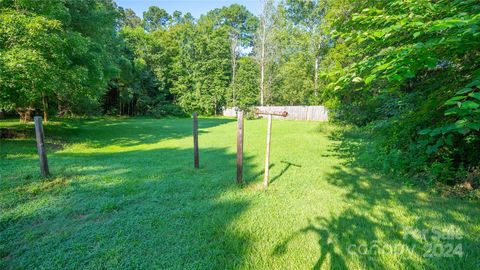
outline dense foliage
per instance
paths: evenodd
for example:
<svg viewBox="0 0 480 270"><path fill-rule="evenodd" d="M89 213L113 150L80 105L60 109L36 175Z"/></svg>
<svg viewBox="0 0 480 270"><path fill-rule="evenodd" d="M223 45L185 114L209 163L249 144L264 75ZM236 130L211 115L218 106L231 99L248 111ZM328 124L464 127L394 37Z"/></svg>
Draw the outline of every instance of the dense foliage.
<svg viewBox="0 0 480 270"><path fill-rule="evenodd" d="M124 74L112 83L104 112L134 115L141 114L151 114L160 116L166 114L180 115L184 112L196 111L207 114L216 114L225 106L235 104L234 79L239 59L250 57L241 51L250 46L256 25L256 19L245 7L238 5L213 10L196 20L189 13L183 14L177 11L170 15L164 10L156 7L151 7L143 15L143 20L139 18L130 10L122 10L120 35L124 41L122 70Z"/></svg>
<svg viewBox="0 0 480 270"><path fill-rule="evenodd" d="M234 106L245 108L258 104L293 105L326 105L331 111L332 119L362 126L382 142L374 150L383 168L391 172L405 172L425 178L455 183L478 171L480 146L480 4L474 0L394 0L390 1L358 0L304 0L263 1L262 13L255 17L243 6L237 4L213 10L197 19L177 11L170 14L158 7L150 7L140 19L132 10L119 7L111 0L53 0L48 2L28 0L5 0L0 3L0 111L18 112L23 120L28 120L34 111L59 114L86 114L179 116L195 111L205 114L218 114L223 107Z"/></svg>
<svg viewBox="0 0 480 270"><path fill-rule="evenodd" d="M97 107L99 99L105 91L108 82L118 71L114 58L116 47L115 25L117 14L116 7L112 1L70 0L64 1L56 0L46 2L40 1L0 1L0 108L4 110L15 110L27 121L34 109L42 108L46 113L49 109L47 104L58 104L58 114L94 111Z"/></svg>
<svg viewBox="0 0 480 270"><path fill-rule="evenodd" d="M475 170L480 161L480 116L479 112L480 52L480 3L476 1L407 1L403 0L389 1L347 1L328 1L325 6L325 23L321 28L328 37L328 48L322 60L323 80L325 86L324 99L329 107L334 108L338 118L360 125L368 125L376 136L384 136L383 147L376 150L388 156L378 155L386 162L385 167L392 170L420 173L425 170L425 164L432 162L431 172L435 178L450 182L457 182L455 171Z"/></svg>

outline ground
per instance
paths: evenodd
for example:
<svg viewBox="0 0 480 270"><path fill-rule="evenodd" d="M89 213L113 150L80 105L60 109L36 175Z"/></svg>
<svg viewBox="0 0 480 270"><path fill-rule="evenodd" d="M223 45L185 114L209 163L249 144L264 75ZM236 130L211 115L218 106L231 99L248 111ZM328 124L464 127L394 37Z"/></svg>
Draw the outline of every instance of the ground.
<svg viewBox="0 0 480 270"><path fill-rule="evenodd" d="M234 119L220 118L199 118L200 136L200 170L193 169L192 119L152 119L144 118L100 119L86 120L56 120L45 125L51 178L42 180L39 173L35 142L31 137L32 125L19 125L15 120L0 122L1 127L23 128L30 132L22 139L1 139L0 218L0 269L322 269L480 269L480 209L478 201L438 195L419 187L408 187L399 177L377 174L362 165L360 149L370 139L349 134L347 128L326 123L274 120L271 155L271 185L265 190L262 186L266 120L248 120L245 124L245 185L240 187L235 184L236 123Z"/></svg>

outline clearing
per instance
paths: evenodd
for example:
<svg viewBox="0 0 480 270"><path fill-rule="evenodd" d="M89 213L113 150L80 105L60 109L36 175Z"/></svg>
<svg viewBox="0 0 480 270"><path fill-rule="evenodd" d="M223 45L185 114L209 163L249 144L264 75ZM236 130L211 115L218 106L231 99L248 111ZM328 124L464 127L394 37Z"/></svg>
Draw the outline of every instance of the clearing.
<svg viewBox="0 0 480 270"><path fill-rule="evenodd" d="M415 187L407 187L400 179L373 173L361 165L359 149L368 139L332 124L311 122L273 121L271 183L267 190L262 189L266 120L249 120L245 122L244 177L248 183L240 188L235 183L236 123L234 119L220 118L199 118L200 170L193 169L192 119L113 118L100 118L91 120L56 120L45 125L51 179L43 180L39 177L38 158L33 137L1 140L0 221L0 269L77 269L138 268L207 269L367 269L480 269L480 208L478 202L432 194ZM0 126L33 129L33 125L20 125L14 120L1 122Z"/></svg>

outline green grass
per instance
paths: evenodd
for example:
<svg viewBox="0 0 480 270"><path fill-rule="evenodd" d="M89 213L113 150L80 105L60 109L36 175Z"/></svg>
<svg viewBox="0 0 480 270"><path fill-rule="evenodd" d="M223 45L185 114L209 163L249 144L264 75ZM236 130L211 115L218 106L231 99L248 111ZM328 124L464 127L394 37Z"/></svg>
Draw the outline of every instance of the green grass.
<svg viewBox="0 0 480 270"><path fill-rule="evenodd" d="M399 178L376 174L363 165L361 148L372 139L351 135L347 129L324 123L281 121L273 122L271 184L265 191L262 187L266 120L251 120L245 122L245 187L235 185L236 122L232 119L218 118L200 118L200 170L193 169L191 119L137 119L58 120L45 125L49 161L52 177L43 181L40 177L34 139L1 140L0 221L0 269L9 269L251 269L480 269L480 209L478 201L442 196L405 186ZM460 257L428 257L428 244L460 244L464 254ZM462 239L434 239L429 232L425 240L418 236L404 238L405 228L409 226L421 230L438 230L450 235L455 231L463 235ZM376 243L385 251L365 254L351 245L374 247ZM0 126L34 128L5 120ZM389 245L405 248L405 252L390 252Z"/></svg>

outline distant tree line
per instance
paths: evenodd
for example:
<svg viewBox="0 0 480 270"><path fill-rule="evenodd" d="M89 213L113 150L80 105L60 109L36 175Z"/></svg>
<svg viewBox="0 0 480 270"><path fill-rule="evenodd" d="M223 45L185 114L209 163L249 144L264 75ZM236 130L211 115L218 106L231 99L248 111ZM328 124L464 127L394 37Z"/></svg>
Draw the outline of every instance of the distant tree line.
<svg viewBox="0 0 480 270"><path fill-rule="evenodd" d="M237 4L213 10L195 20L190 13L183 14L177 10L171 14L153 5L139 17L130 9L123 9L110 0L53 0L48 2L29 0L8 0L0 3L0 98L0 106L3 111L19 113L21 119L28 121L34 111L43 112L47 120L49 114L61 115L96 114L127 115L156 115L179 114L195 111L206 114L217 114L224 106L235 106L246 107L259 104L318 104L318 64L314 70L314 59L318 54L315 45L319 21L312 20L316 27L308 27L309 20L301 23L306 27L296 27L302 12L288 2L277 5L272 1L265 1L262 14L255 16L243 6Z"/></svg>
<svg viewBox="0 0 480 270"><path fill-rule="evenodd" d="M180 115L194 111L204 114L216 114L225 106L248 107L254 105L326 105L331 111L332 118L367 128L382 138L381 157L388 163L383 167L420 174L426 166L442 179L454 179L459 170L471 171L479 165L480 139L480 2L472 0L445 0L431 1L397 0L387 1L365 0L263 0L261 12L256 16L238 4L213 10L197 19L177 11L170 14L158 7L150 7L140 19L132 10L119 7L111 0L5 0L0 2L0 109L4 112L16 112L22 120L28 121L34 111L59 115L83 114L134 115Z"/></svg>

